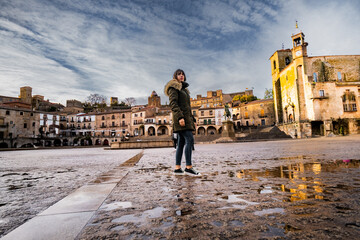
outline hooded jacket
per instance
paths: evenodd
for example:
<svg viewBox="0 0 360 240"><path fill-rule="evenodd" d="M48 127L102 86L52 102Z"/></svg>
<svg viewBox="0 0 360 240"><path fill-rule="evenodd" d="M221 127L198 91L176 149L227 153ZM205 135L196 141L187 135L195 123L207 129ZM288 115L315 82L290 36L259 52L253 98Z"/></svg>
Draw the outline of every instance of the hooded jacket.
<svg viewBox="0 0 360 240"><path fill-rule="evenodd" d="M195 119L192 114L191 110L190 99L190 91L186 88L190 85L186 82L180 82L175 79L171 79L166 85L164 91L165 95L169 97L169 102L172 112L173 132L177 132L185 130L189 130L194 131L195 129L195 125L194 123ZM182 117L185 121L185 126L180 126L179 121Z"/></svg>

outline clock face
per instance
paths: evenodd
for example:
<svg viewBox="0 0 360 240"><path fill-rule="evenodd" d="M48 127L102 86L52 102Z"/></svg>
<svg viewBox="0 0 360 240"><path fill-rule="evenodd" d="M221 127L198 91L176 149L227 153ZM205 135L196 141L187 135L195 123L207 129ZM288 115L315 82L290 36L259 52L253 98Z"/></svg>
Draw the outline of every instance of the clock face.
<svg viewBox="0 0 360 240"><path fill-rule="evenodd" d="M295 55L296 53L296 56L300 56L301 55L301 51L299 50L300 51L296 51Z"/></svg>

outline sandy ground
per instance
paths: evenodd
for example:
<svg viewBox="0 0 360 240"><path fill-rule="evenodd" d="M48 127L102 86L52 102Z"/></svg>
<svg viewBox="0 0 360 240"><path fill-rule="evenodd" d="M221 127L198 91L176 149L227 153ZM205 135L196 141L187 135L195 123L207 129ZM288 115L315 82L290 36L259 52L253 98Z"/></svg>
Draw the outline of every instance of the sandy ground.
<svg viewBox="0 0 360 240"><path fill-rule="evenodd" d="M171 148L153 149L146 149L143 156L135 166L128 166L129 172L115 188L80 234L77 239L315 239L359 239L360 233L360 147L360 135L355 136L298 140L222 144L197 144L193 155L195 168L202 172L202 176L197 178L186 176L174 176L172 172L175 150ZM1 168L0 225L3 234L9 231L63 197L76 188L93 179L98 175L115 167L139 152L139 150L101 151L97 149L53 150L46 152L28 151L22 156L15 152L0 153ZM33 154L37 155L29 162L23 158Z"/></svg>
<svg viewBox="0 0 360 240"><path fill-rule="evenodd" d="M103 172L105 172L119 165L141 151L142 150L133 150L111 151L100 148L88 148L84 149L67 149L45 150L12 151L0 152L0 237L7 233L69 194L76 189L94 179Z"/></svg>

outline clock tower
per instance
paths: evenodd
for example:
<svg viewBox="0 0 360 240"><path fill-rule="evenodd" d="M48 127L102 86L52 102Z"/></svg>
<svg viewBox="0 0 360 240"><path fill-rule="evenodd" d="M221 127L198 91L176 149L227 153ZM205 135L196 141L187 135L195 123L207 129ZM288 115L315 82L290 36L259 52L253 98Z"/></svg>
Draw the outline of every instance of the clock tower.
<svg viewBox="0 0 360 240"><path fill-rule="evenodd" d="M300 33L293 35L292 36L293 47L292 52L293 59L296 59L300 57L307 57L307 46L308 44L309 43L305 42L305 36L301 31Z"/></svg>

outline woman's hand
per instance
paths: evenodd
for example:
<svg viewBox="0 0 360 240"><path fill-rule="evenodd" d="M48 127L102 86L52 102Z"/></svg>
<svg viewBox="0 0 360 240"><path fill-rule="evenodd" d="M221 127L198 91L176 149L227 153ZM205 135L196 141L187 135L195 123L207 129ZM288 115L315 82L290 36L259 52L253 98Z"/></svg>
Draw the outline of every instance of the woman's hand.
<svg viewBox="0 0 360 240"><path fill-rule="evenodd" d="M186 126L185 125L185 120L183 118L179 120L179 125L182 127Z"/></svg>

